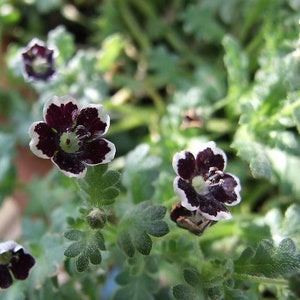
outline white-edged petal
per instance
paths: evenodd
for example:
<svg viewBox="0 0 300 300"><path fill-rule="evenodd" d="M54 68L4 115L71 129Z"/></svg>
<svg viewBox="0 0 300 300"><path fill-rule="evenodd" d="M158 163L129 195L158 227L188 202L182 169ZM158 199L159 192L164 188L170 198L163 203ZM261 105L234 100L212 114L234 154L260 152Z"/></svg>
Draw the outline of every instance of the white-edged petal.
<svg viewBox="0 0 300 300"><path fill-rule="evenodd" d="M182 159L186 159L186 151L184 150L179 152L178 152L174 154L173 158L172 163L173 168L176 174L179 175L178 172L178 161Z"/></svg>
<svg viewBox="0 0 300 300"><path fill-rule="evenodd" d="M69 172L60 168L60 167L53 159L52 157L52 162L56 165L61 172L68 177L73 178L81 178L85 177L87 170L86 166L80 173L75 173Z"/></svg>
<svg viewBox="0 0 300 300"><path fill-rule="evenodd" d="M174 191L178 197L181 203L181 205L190 211L194 211L198 209L198 206L192 206L189 202L184 191L185 190L180 189L179 186L178 181L182 179L178 176L174 179L173 185Z"/></svg>
<svg viewBox="0 0 300 300"><path fill-rule="evenodd" d="M45 154L39 149L38 150L37 145L39 142L39 138L40 138L39 134L35 131L35 127L40 124L45 122L39 121L31 124L31 125L29 128L28 133L31 139L29 145L30 148L33 153L37 156L44 159L50 159L50 157Z"/></svg>
<svg viewBox="0 0 300 300"><path fill-rule="evenodd" d="M228 206L234 206L240 203L241 201L241 186L240 181L238 177L230 173L226 173L229 175L233 177L237 184L237 185L234 189L235 194L236 194L237 198L234 202L228 203L224 203Z"/></svg>
<svg viewBox="0 0 300 300"><path fill-rule="evenodd" d="M53 104L59 107L62 105L60 104L64 104L64 105L71 102L78 107L78 105L77 100L70 96L71 95L67 95L65 96L60 96L62 97L55 96L51 97L45 104L43 108L43 116L45 121L46 119L46 117L49 106L50 106Z"/></svg>
<svg viewBox="0 0 300 300"><path fill-rule="evenodd" d="M202 215L207 219L215 221L218 221L222 219L231 219L232 217L231 213L228 211L218 211L216 216L208 214L208 213L203 212L199 210Z"/></svg>
<svg viewBox="0 0 300 300"><path fill-rule="evenodd" d="M89 104L87 105L82 107L81 110L84 109L89 108L93 108L97 109L98 114L98 118L104 123L108 125L105 128L105 129L102 134L103 135L107 132L110 126L110 117L105 111L103 105L99 104Z"/></svg>

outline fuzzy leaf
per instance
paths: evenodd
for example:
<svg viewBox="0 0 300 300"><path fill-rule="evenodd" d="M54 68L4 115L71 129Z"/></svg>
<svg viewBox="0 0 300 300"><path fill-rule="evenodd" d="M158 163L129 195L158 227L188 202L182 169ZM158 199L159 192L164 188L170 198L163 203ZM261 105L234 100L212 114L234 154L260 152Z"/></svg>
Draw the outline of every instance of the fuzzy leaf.
<svg viewBox="0 0 300 300"><path fill-rule="evenodd" d="M240 257L235 263L234 269L236 273L257 276L264 276L268 277L273 278L280 276L286 276L296 271L300 271L300 257L295 252L295 246L294 242L290 239L285 239L281 241L278 247L275 247L271 241L267 240L262 240L255 251L246 248Z"/></svg>
<svg viewBox="0 0 300 300"><path fill-rule="evenodd" d="M115 200L119 193L118 185L120 181L120 174L116 171L112 170L108 170L108 164L104 164L91 167L89 167L86 176L82 179L78 181L79 186L84 196L88 195L84 198L94 207L100 208L106 205L112 204Z"/></svg>
<svg viewBox="0 0 300 300"><path fill-rule="evenodd" d="M68 248L64 251L64 255L68 257L74 257L78 256L81 252L83 246L81 242L75 242L68 246Z"/></svg>
<svg viewBox="0 0 300 300"><path fill-rule="evenodd" d="M122 229L118 237L118 243L121 249L130 257L134 256L135 249L141 253L147 256L150 252L152 247L152 241L148 234L155 236L162 236L168 233L169 231L168 225L163 221L161 220L164 216L166 212L166 208L162 206L153 206L148 202L142 202L126 215L122 221L120 226Z"/></svg>
<svg viewBox="0 0 300 300"><path fill-rule="evenodd" d="M53 30L49 32L48 37L48 45L51 46L55 46L58 50L59 54L58 59L62 64L62 62L66 63L71 57L74 53L75 51L75 47L73 39L73 36L69 33L67 32L64 26L58 26Z"/></svg>
<svg viewBox="0 0 300 300"><path fill-rule="evenodd" d="M203 299L194 289L186 285L181 284L174 286L173 289L172 289L174 297L178 300L187 300L185 299L194 300L199 300Z"/></svg>
<svg viewBox="0 0 300 300"><path fill-rule="evenodd" d="M295 244L298 250L300 247L300 238L299 234L300 230L300 205L296 204L291 204L287 209L283 216L279 209L274 209L268 212L265 218L266 222L269 226L273 239L278 243L284 239L288 238L292 239Z"/></svg>
<svg viewBox="0 0 300 300"><path fill-rule="evenodd" d="M126 300L128 299L133 300L147 299L152 300L154 299L153 295L157 292L159 285L158 280L154 278L149 270L150 269L149 265L157 264L148 256L144 256L138 255L133 258L130 258L130 263L127 268L129 268L118 275L116 279L121 288L117 290L113 298L114 300L118 300L122 299Z"/></svg>
<svg viewBox="0 0 300 300"><path fill-rule="evenodd" d="M79 230L70 230L66 232L65 231L64 235L66 238L72 241L79 241L82 237L82 232Z"/></svg>
<svg viewBox="0 0 300 300"><path fill-rule="evenodd" d="M134 203L140 203L146 199L150 199L154 192L153 184L152 183L158 175L158 167L161 161L159 157L149 155L150 147L146 144L142 144L128 154L126 159L124 171L122 175L122 181L123 185L127 188Z"/></svg>
<svg viewBox="0 0 300 300"><path fill-rule="evenodd" d="M76 232L75 236L78 241L73 243L66 249L64 253L66 257L76 258L76 266L78 271L81 272L87 269L90 261L93 264L100 264L102 260L101 251L99 250L105 250L104 239L100 231L96 231L96 230L85 232L77 230L71 230L66 232L65 236L73 238Z"/></svg>
<svg viewBox="0 0 300 300"><path fill-rule="evenodd" d="M245 126L241 126L237 131L232 146L237 150L239 155L244 159L249 162L252 175L256 178L262 177L263 178L270 179L272 175L272 170L271 166L270 161L266 152L263 145L257 142L254 138L247 130Z"/></svg>

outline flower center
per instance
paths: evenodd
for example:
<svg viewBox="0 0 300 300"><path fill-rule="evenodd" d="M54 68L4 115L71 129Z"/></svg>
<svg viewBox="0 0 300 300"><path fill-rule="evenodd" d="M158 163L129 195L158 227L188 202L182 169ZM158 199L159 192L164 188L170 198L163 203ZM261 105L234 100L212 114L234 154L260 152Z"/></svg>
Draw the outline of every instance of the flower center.
<svg viewBox="0 0 300 300"><path fill-rule="evenodd" d="M0 254L0 265L5 265L9 264L13 256L12 252L10 251L6 252L2 253L4 254Z"/></svg>
<svg viewBox="0 0 300 300"><path fill-rule="evenodd" d="M199 176L195 176L192 180L192 185L197 193L200 194L206 194L208 191L208 183L204 180L202 176L198 175Z"/></svg>
<svg viewBox="0 0 300 300"><path fill-rule="evenodd" d="M42 74L46 73L49 67L49 65L47 59L38 56L33 60L32 65L33 70L35 73Z"/></svg>
<svg viewBox="0 0 300 300"><path fill-rule="evenodd" d="M74 153L79 150L81 144L80 139L76 134L75 132L65 132L61 135L60 140L60 144L59 144L62 150L68 153Z"/></svg>

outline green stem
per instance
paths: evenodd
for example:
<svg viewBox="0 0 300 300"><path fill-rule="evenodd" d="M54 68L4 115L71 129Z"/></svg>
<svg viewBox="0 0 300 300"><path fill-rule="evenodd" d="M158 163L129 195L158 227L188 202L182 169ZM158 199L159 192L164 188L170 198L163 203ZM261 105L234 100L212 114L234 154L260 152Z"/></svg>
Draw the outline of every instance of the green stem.
<svg viewBox="0 0 300 300"><path fill-rule="evenodd" d="M134 17L129 7L128 6L128 2L123 0L118 0L117 3L121 13L121 15L125 23L132 35L143 51L148 52L150 48L150 44L148 40L147 35L141 29L140 31L140 26Z"/></svg>
<svg viewBox="0 0 300 300"><path fill-rule="evenodd" d="M264 277L260 276L256 276L247 274L244 274L234 273L233 276L235 279L253 282L263 284L268 284L284 286L288 286L288 281L284 279L272 278Z"/></svg>

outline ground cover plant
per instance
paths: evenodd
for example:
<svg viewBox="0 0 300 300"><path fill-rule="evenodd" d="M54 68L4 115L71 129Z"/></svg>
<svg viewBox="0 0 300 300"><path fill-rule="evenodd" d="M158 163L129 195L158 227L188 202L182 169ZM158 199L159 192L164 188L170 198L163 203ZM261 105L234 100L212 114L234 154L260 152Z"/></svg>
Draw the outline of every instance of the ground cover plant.
<svg viewBox="0 0 300 300"><path fill-rule="evenodd" d="M0 80L0 203L20 192L26 198L21 217L22 229L15 242L1 236L0 251L0 296L4 299L165 299L297 299L300 294L300 188L298 176L300 165L299 18L299 2L291 0L261 0L143 1L138 0L70 1L21 1L1 0L0 5L1 67ZM46 173L42 177L30 166L33 175L25 181L20 181L17 161L25 160L24 148L37 166L46 166Z"/></svg>

